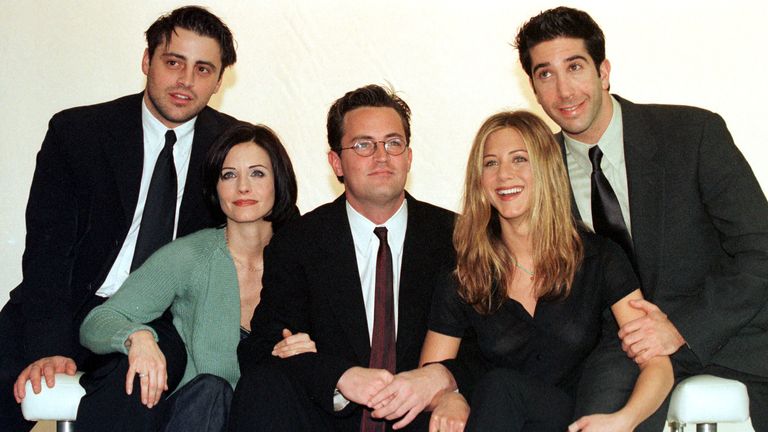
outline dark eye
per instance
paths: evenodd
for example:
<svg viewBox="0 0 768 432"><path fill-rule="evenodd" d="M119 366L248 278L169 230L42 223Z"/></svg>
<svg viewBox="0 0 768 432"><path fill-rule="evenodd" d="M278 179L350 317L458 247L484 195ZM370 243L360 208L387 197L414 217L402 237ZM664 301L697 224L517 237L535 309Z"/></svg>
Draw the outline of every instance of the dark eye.
<svg viewBox="0 0 768 432"><path fill-rule="evenodd" d="M497 161L493 159L489 159L491 160L486 160L483 165L485 167L493 167L498 165L498 161Z"/></svg>
<svg viewBox="0 0 768 432"><path fill-rule="evenodd" d="M253 177L263 177L266 175L263 170L258 169L252 170L250 175Z"/></svg>
<svg viewBox="0 0 768 432"><path fill-rule="evenodd" d="M385 142L385 146L388 148L395 149L399 149L403 147L405 145L402 139L398 138L391 138Z"/></svg>
<svg viewBox="0 0 768 432"><path fill-rule="evenodd" d="M527 158L523 156L519 155L518 155L513 158L513 160L516 164L517 163L527 162Z"/></svg>
<svg viewBox="0 0 768 432"><path fill-rule="evenodd" d="M570 70L573 71L578 71L583 69L582 65L578 63L573 63L575 64L570 65Z"/></svg>
<svg viewBox="0 0 768 432"><path fill-rule="evenodd" d="M544 79L548 78L553 74L548 70L543 70L539 72L538 76L540 79Z"/></svg>
<svg viewBox="0 0 768 432"><path fill-rule="evenodd" d="M236 178L236 174L234 171L228 170L230 171L223 171L220 176L221 181L222 180L226 180Z"/></svg>
<svg viewBox="0 0 768 432"><path fill-rule="evenodd" d="M198 72L202 74L210 74L211 72L210 68L204 66L200 66L199 68L198 66Z"/></svg>

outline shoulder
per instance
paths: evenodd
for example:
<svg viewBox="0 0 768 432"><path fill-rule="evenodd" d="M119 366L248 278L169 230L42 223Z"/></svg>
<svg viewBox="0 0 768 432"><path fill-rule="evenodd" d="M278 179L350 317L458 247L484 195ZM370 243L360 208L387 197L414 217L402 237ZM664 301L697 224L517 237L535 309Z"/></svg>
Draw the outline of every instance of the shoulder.
<svg viewBox="0 0 768 432"><path fill-rule="evenodd" d="M416 199L407 194L409 219L408 222L422 224L428 227L434 227L438 229L448 229L452 231L457 214L451 211Z"/></svg>
<svg viewBox="0 0 768 432"><path fill-rule="evenodd" d="M723 122L722 118L717 114L711 111L698 107L682 105L660 104L636 104L620 97L614 94L622 108L622 114L625 118L640 118L653 125L659 125L680 128L701 127L712 122Z"/></svg>
<svg viewBox="0 0 768 432"><path fill-rule="evenodd" d="M142 93L122 97L111 101L66 109L54 115L51 120L51 125L63 126L66 125L84 125L92 127L94 122L112 118L116 116L123 116L132 112L140 116Z"/></svg>
<svg viewBox="0 0 768 432"><path fill-rule="evenodd" d="M223 232L221 228L206 228L177 239L158 250L153 256L153 261L158 261L166 265L172 266L186 270L197 268L202 263L208 260L224 243Z"/></svg>
<svg viewBox="0 0 768 432"><path fill-rule="evenodd" d="M222 130L238 122L239 120L227 114L218 111L208 106L206 106L198 115L198 121L207 127L214 126Z"/></svg>

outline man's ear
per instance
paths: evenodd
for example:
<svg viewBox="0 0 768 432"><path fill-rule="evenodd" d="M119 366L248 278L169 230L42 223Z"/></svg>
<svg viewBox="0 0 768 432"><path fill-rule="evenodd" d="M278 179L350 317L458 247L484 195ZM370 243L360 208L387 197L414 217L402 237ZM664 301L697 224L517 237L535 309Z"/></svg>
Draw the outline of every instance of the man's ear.
<svg viewBox="0 0 768 432"><path fill-rule="evenodd" d="M146 75L148 75L150 64L150 60L148 48L145 48L144 55L143 53L141 68L142 68L142 72Z"/></svg>
<svg viewBox="0 0 768 432"><path fill-rule="evenodd" d="M341 161L341 157L335 151L331 150L328 153L328 161L334 172L337 177L343 177L344 175L342 166Z"/></svg>
<svg viewBox="0 0 768 432"><path fill-rule="evenodd" d="M610 63L608 59L604 59L600 65L598 69L599 74L601 81L602 89L606 91L610 89L610 72L611 68Z"/></svg>

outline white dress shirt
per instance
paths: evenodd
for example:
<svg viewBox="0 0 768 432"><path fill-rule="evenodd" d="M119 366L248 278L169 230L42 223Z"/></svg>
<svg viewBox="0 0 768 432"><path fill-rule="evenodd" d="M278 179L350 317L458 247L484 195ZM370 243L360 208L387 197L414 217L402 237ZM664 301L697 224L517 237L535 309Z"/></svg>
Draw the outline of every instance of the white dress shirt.
<svg viewBox="0 0 768 432"><path fill-rule="evenodd" d="M631 239L631 227L625 157L624 153L623 130L623 124L620 104L611 96L613 108L612 118L608 127L601 137L597 144L603 154L601 169L616 194L628 232ZM563 132L569 176L576 204L582 220L588 227L593 228L593 224L591 208L591 180L592 166L588 153L594 145L582 143L572 138Z"/></svg>
<svg viewBox="0 0 768 432"><path fill-rule="evenodd" d="M168 128L153 116L142 99L143 152L144 154L142 174L138 200L130 228L117 257L110 270L108 275L96 294L102 297L109 297L114 294L128 277L130 270L148 191L155 164L159 155L165 144L165 135ZM173 129L177 138L173 148L174 162L177 175L177 189L176 210L174 230L175 239L178 226L179 210L186 181L194 133L196 117Z"/></svg>
<svg viewBox="0 0 768 432"><path fill-rule="evenodd" d="M369 337L369 343L372 338L374 319L376 268L377 253L380 241L374 233L374 227L383 226L387 228L387 240L392 254L393 274L393 293L394 303L395 333L397 334L399 287L404 240L407 226L407 200L404 200L401 206L390 219L380 225L376 225L358 212L347 201L346 205L347 215L352 233L366 314Z"/></svg>

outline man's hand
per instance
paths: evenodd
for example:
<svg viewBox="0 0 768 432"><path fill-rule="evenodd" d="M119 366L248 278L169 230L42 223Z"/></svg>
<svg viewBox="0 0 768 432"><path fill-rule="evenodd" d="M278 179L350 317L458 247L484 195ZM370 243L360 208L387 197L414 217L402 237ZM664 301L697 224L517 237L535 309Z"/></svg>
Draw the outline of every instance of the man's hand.
<svg viewBox="0 0 768 432"><path fill-rule="evenodd" d="M349 369L342 375L337 384L337 388L346 399L359 404L364 405L375 395L390 383L395 378L388 370L365 368L356 366Z"/></svg>
<svg viewBox="0 0 768 432"><path fill-rule="evenodd" d="M131 334L128 339L130 343L128 354L129 368L126 375L126 394L131 395L135 376L139 375L141 390L141 402L150 409L158 403L163 392L168 390L166 362L164 355L157 344L152 333L146 330L140 330Z"/></svg>
<svg viewBox="0 0 768 432"><path fill-rule="evenodd" d="M400 373L395 376L393 381L378 393L367 403L368 407L374 409L371 417L392 420L402 418L393 425L393 429L399 429L407 425L434 400L436 396L442 392L455 389L456 384L451 374L442 364L433 364L420 368Z"/></svg>
<svg viewBox="0 0 768 432"><path fill-rule="evenodd" d="M73 359L62 356L53 356L40 359L32 363L21 372L14 385L14 397L19 404L25 396L25 384L27 380L31 381L33 392L38 395L41 390L41 376L45 377L46 384L49 388L53 388L55 384L55 373L65 373L71 376L76 375L77 367Z"/></svg>
<svg viewBox="0 0 768 432"><path fill-rule="evenodd" d="M466 400L461 394L454 392L447 392L441 396L439 402L433 411L430 419L429 428L429 432L463 432L470 412L470 408Z"/></svg>
<svg viewBox="0 0 768 432"><path fill-rule="evenodd" d="M272 355L282 358L287 358L296 355L308 352L317 352L315 342L305 333L298 333L294 335L289 329L283 329L282 332L283 339L273 347Z"/></svg>
<svg viewBox="0 0 768 432"><path fill-rule="evenodd" d="M645 312L646 316L630 321L620 328L618 336L622 341L622 348L636 363L641 364L658 355L673 355L681 346L685 344L685 340L665 314L655 305L645 300L630 300L630 306Z"/></svg>

